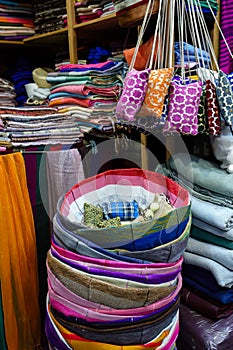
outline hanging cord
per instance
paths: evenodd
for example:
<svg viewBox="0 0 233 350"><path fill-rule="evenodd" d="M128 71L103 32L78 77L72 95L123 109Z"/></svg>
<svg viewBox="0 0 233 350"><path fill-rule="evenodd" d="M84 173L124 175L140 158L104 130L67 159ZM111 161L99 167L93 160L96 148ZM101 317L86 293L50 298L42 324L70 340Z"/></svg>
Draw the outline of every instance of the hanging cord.
<svg viewBox="0 0 233 350"><path fill-rule="evenodd" d="M194 43L195 47L195 56L199 67L201 67L200 61L201 63L202 61L202 66L205 67L205 61L203 56L203 52L202 45L200 39L200 35L199 30L197 24L198 21L197 20L198 9L196 7L194 8L193 2L189 0L188 0L189 12L191 23L193 34ZM198 52L198 47L199 49L200 55ZM203 81L203 77L201 77L202 82ZM200 57L201 55L201 59Z"/></svg>
<svg viewBox="0 0 233 350"><path fill-rule="evenodd" d="M147 5L145 14L141 27L138 37L138 38L131 62L129 67L129 71L131 71L133 69L136 59L141 42L146 29L152 14L153 9L155 0L149 0Z"/></svg>
<svg viewBox="0 0 233 350"><path fill-rule="evenodd" d="M214 17L215 22L221 35L223 40L224 40L226 46L232 59L233 59L233 55L231 50L223 33L220 27L219 23L217 19L209 2L209 0L206 0L208 5L213 17ZM198 1L199 5L200 4L199 0Z"/></svg>
<svg viewBox="0 0 233 350"><path fill-rule="evenodd" d="M167 44L169 58L168 61L168 67L171 68L173 64L173 56L174 38L174 25L175 7L175 0L170 0L169 18L168 22L169 24L169 49Z"/></svg>
<svg viewBox="0 0 233 350"><path fill-rule="evenodd" d="M154 37L151 53L150 58L149 65L148 69L149 68L151 69L153 65L153 61L154 57L156 43L157 41L159 25L161 16L161 1L159 1L159 6L157 20L155 28ZM159 46L161 45L158 45L158 48L156 56L156 60L159 53Z"/></svg>

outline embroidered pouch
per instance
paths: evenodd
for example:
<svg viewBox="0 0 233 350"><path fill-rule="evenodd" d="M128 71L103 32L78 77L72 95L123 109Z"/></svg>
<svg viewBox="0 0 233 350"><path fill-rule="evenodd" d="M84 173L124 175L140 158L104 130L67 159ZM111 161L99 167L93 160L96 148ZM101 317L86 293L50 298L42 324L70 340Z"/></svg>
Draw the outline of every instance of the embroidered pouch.
<svg viewBox="0 0 233 350"><path fill-rule="evenodd" d="M163 69L152 70L150 73L148 83L148 87L143 104L147 106L147 108L151 109L153 114L157 117L161 117L163 110L164 101L167 94L170 83L174 72L174 68L161 68Z"/></svg>
<svg viewBox="0 0 233 350"><path fill-rule="evenodd" d="M182 85L178 84L173 80L170 85L169 94L168 117L165 126L163 130L166 132L180 132L184 134L198 135L198 119L197 117L201 94L202 94L202 81L192 82L186 85Z"/></svg>
<svg viewBox="0 0 233 350"><path fill-rule="evenodd" d="M219 113L219 109L218 102L216 94L216 89L214 85L211 80L207 80L206 83L206 100L207 120L208 124L209 132L211 135L216 136L220 134L221 126L221 122Z"/></svg>
<svg viewBox="0 0 233 350"><path fill-rule="evenodd" d="M150 71L150 68L140 71L138 71L134 68L128 72L125 79L123 88L122 93L116 107L116 115L117 119L122 119L124 120L133 121L136 115L140 109L144 99L147 90L148 84L148 79Z"/></svg>
<svg viewBox="0 0 233 350"><path fill-rule="evenodd" d="M216 91L217 99L219 106L220 110L220 114L224 121L226 125L232 125L233 123L233 95L231 85L228 79L226 74L222 71L220 69L218 79L216 87Z"/></svg>
<svg viewBox="0 0 233 350"><path fill-rule="evenodd" d="M119 217L123 221L132 220L136 219L139 215L139 209L138 204L135 200L131 202L124 201L116 202L106 202L101 204L100 206L104 213L105 219L107 219Z"/></svg>

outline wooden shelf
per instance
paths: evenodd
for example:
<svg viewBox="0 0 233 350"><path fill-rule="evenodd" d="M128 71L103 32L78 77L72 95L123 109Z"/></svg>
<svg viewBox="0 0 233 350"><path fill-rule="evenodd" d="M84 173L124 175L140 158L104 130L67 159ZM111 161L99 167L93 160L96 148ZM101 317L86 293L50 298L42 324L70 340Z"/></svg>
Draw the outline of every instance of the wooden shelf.
<svg viewBox="0 0 233 350"><path fill-rule="evenodd" d="M104 30L109 29L109 25L111 29L111 27L118 25L117 17L116 17L115 13L89 21L78 24L75 24L74 27L76 29L86 28L89 30Z"/></svg>
<svg viewBox="0 0 233 350"><path fill-rule="evenodd" d="M29 37L23 40L24 45L25 44L36 45L51 45L56 44L60 42L67 42L68 30L67 28L63 28L58 30L46 33L35 35L31 37Z"/></svg>
<svg viewBox="0 0 233 350"><path fill-rule="evenodd" d="M16 41L4 40L0 40L0 45L2 46L6 45L4 46L13 46L11 47L18 46L22 46L24 45L23 41Z"/></svg>

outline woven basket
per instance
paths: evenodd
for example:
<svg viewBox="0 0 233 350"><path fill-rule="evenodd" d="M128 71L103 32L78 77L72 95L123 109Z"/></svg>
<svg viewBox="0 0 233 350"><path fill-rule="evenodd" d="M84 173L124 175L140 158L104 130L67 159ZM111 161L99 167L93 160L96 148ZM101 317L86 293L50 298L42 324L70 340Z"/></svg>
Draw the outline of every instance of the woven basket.
<svg viewBox="0 0 233 350"><path fill-rule="evenodd" d="M50 88L51 86L52 85L48 83L46 79L49 72L53 72L55 70L48 68L39 68L41 67L34 69L32 73L33 79L35 83L36 83L38 87L43 88Z"/></svg>

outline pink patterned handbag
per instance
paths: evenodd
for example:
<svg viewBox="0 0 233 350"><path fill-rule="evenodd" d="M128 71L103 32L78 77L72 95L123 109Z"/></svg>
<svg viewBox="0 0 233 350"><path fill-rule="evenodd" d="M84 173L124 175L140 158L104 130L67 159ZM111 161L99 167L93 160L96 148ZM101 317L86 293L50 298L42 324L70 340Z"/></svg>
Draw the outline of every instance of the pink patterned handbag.
<svg viewBox="0 0 233 350"><path fill-rule="evenodd" d="M203 83L200 81L195 82L191 82L186 85L182 85L172 81L170 85L169 96L168 115L166 123L164 127L164 132L179 132L183 134L198 135L198 116L197 118L201 94L202 94L202 87Z"/></svg>

